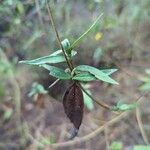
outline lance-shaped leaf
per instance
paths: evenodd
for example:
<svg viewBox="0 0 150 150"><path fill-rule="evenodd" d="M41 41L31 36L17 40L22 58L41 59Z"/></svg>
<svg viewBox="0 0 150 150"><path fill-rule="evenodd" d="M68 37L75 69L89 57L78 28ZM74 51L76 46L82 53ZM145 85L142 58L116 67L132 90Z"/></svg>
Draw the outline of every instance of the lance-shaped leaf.
<svg viewBox="0 0 150 150"><path fill-rule="evenodd" d="M30 60L21 61L18 63L22 63L32 65L39 65L48 63L53 64L63 62L65 61L65 59L63 55L59 55L51 56L53 55L50 55L42 57L36 59Z"/></svg>
<svg viewBox="0 0 150 150"><path fill-rule="evenodd" d="M110 75L117 71L119 69L103 69L99 70L101 71L107 75Z"/></svg>
<svg viewBox="0 0 150 150"><path fill-rule="evenodd" d="M98 79L95 77L95 76L88 72L81 72L77 74L71 79L75 80L82 81L93 81Z"/></svg>
<svg viewBox="0 0 150 150"><path fill-rule="evenodd" d="M65 72L64 70L54 66L46 65L48 64L42 64L44 65L40 65L40 67L44 67L46 69L50 71L50 73L49 74L54 77L59 78L57 79L67 80L71 78L71 75L70 74Z"/></svg>
<svg viewBox="0 0 150 150"><path fill-rule="evenodd" d="M91 81L98 80L94 75L89 72L84 72L78 71L76 75L72 78L73 80L84 81L86 82ZM102 69L104 70L99 70L101 71L107 75L111 75L113 73L117 71L117 69Z"/></svg>
<svg viewBox="0 0 150 150"><path fill-rule="evenodd" d="M63 98L63 104L65 112L67 116L73 124L75 128L76 130L77 128L76 132L78 130L81 124L83 116L83 106L84 108L83 96L82 92L80 88L76 82L74 82L66 91Z"/></svg>
<svg viewBox="0 0 150 150"><path fill-rule="evenodd" d="M38 58L33 60L27 60L18 62L21 63L33 65L39 65L49 63L49 64L53 64L57 63L64 62L66 61L61 51L62 50L59 50L55 52L50 55ZM71 55L73 58L74 54L75 56L77 52L76 51L72 51Z"/></svg>
<svg viewBox="0 0 150 150"><path fill-rule="evenodd" d="M82 65L78 66L74 69L80 71L85 71L90 73L96 77L96 78L105 82L107 82L113 84L118 84L118 82L117 82L108 76L107 73L105 73L102 71L94 67L86 65Z"/></svg>

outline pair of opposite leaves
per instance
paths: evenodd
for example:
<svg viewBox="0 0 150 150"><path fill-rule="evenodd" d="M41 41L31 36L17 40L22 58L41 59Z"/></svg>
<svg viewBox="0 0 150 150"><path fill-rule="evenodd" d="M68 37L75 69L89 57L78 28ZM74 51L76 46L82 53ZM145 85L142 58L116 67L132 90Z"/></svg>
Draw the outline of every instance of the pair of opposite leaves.
<svg viewBox="0 0 150 150"><path fill-rule="evenodd" d="M80 88L78 83L76 82L74 82L66 91L63 98L63 104L65 112L67 116L73 124L75 128L75 131L76 133L73 133L75 137L81 124L82 123L83 113L84 104L82 90Z"/></svg>

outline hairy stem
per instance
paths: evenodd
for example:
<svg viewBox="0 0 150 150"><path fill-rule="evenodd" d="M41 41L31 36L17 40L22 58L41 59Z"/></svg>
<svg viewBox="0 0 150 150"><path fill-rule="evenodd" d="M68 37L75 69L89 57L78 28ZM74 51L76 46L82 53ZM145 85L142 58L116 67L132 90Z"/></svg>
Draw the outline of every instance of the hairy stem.
<svg viewBox="0 0 150 150"><path fill-rule="evenodd" d="M46 0L46 4L49 15L49 16L51 23L56 35L57 41L60 47L61 48L65 58L68 66L71 72L72 72L72 71L74 68L74 66L72 62L67 56L67 54L66 54L62 44L57 30L56 27L53 16L52 17L52 12L50 6L48 4L47 0ZM82 84L79 84L80 88L95 102L102 107L106 109L111 110L111 107L106 104L102 102L100 102L96 100L80 85ZM89 33L92 28L97 22L102 15L100 15L96 21L90 28L90 29L85 32L77 41L75 41L71 47L74 47L80 40L81 39L87 34Z"/></svg>
<svg viewBox="0 0 150 150"><path fill-rule="evenodd" d="M67 54L66 54L62 44L57 30L56 27L52 13L52 12L47 0L46 0L46 4L49 16L51 23L56 35L57 41L63 53L66 60L68 66L71 72L73 69L73 68L67 56Z"/></svg>

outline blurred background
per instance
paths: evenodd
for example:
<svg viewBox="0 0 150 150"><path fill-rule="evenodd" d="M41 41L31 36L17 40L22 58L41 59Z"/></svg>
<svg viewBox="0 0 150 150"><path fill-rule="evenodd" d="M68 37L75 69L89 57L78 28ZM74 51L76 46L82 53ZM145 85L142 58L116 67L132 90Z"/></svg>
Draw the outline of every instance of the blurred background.
<svg viewBox="0 0 150 150"><path fill-rule="evenodd" d="M150 102L149 104L150 94L147 92L150 91L150 0L54 0L49 1L56 24L61 40L67 38L71 43L87 30L99 14L103 13L101 20L94 28L90 34L83 40L79 46L75 49L78 53L74 60L74 65L87 64L99 68L118 68L118 71L112 76L121 85L111 85L100 82L91 82L85 85L85 88L97 99L110 105L114 105L120 100L127 103L134 103L142 94L141 103L139 108L130 112L126 112L113 123L111 122L118 114L105 110L93 102L90 98L85 96L85 100L84 118L78 135L75 139L79 142L67 142L72 125L65 115L62 104L62 97L70 82L66 81L60 81L53 88L47 89L56 79L48 75L48 72L41 68L19 64L18 61L28 59L32 59L47 55L59 49L55 35L50 22L46 7L45 0L0 0L0 150L49 150L53 149L68 150L103 150L107 149L114 150L150 150L149 146L137 146L140 145L148 145L150 140ZM66 64L59 64L59 67L66 68ZM102 128L97 134L97 128ZM54 143L53 147L49 146Z"/></svg>

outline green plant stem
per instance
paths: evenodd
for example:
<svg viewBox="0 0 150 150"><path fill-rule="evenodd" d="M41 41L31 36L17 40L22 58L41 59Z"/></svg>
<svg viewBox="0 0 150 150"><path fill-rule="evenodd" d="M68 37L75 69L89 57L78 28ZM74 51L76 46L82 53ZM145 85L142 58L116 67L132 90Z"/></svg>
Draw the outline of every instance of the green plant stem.
<svg viewBox="0 0 150 150"><path fill-rule="evenodd" d="M49 16L51 23L56 35L57 41L62 51L67 63L70 70L71 72L73 69L73 68L67 56L67 54L66 54L62 44L61 45L61 41L57 30L56 27L52 13L52 12L47 0L46 0L46 4Z"/></svg>
<svg viewBox="0 0 150 150"><path fill-rule="evenodd" d="M72 72L72 71L74 68L74 66L71 60L68 58L62 45L61 42L58 32L55 25L51 10L50 6L48 4L47 0L46 0L46 4L50 19L51 23L56 35L57 41L60 47L61 48L65 58L68 66L71 72ZM92 25L89 29L76 40L72 45L70 49L71 49L81 41L81 39L85 37L91 30L96 24L101 17L103 15L101 14ZM82 84L79 84L81 88L91 99L102 107L106 109L111 110L111 107L104 103L100 102L96 100L87 92L86 91L81 85Z"/></svg>
<svg viewBox="0 0 150 150"><path fill-rule="evenodd" d="M101 18L103 14L100 14L93 24L88 28L88 30L83 33L78 39L74 41L72 45L71 44L70 49L73 49L77 44L78 46L78 42L79 44L81 40L85 37L86 37L86 35L90 32L100 19Z"/></svg>
<svg viewBox="0 0 150 150"><path fill-rule="evenodd" d="M97 101L97 100L90 95L82 86L83 85L79 84L80 88L89 96L92 100L102 107L106 109L111 110L111 107L106 104L102 102Z"/></svg>
<svg viewBox="0 0 150 150"><path fill-rule="evenodd" d="M49 89L53 87L55 85L61 80L59 79L56 80L48 87Z"/></svg>

